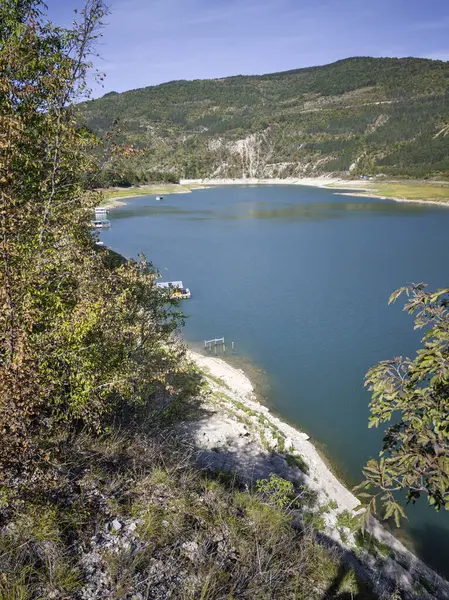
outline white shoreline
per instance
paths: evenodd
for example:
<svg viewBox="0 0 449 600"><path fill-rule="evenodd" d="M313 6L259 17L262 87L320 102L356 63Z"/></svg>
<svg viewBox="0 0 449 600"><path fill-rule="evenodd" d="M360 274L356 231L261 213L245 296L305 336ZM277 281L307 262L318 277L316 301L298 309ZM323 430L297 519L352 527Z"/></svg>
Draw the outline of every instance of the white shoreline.
<svg viewBox="0 0 449 600"><path fill-rule="evenodd" d="M317 492L323 503L332 499L336 500L341 510L353 510L360 505L359 501L334 475L324 461L311 441L308 435L291 426L272 414L268 408L257 401L252 384L244 372L230 365L224 360L191 352L191 356L201 369L207 371L224 382L248 408L255 412L267 417L271 423L284 433L288 441L286 446L290 448L290 443L309 466L309 474L305 476L311 488Z"/></svg>
<svg viewBox="0 0 449 600"><path fill-rule="evenodd" d="M334 475L319 453L308 435L293 427L272 414L268 408L257 401L252 384L243 371L232 366L221 359L189 351L188 356L208 378L209 387L218 395L218 399L207 405L209 415L191 424L198 447L213 457L220 456L220 452L237 457L234 467L234 471L246 470L255 475L251 461L256 462L265 453L266 466L278 475L304 484L317 495L319 505L329 507L329 501L335 501L338 505L336 509L329 508L324 516L327 535L344 547L352 550L356 547L353 534L345 528L345 541L341 536L337 522L338 514L348 510L352 515L360 514L360 501ZM375 519L371 517L367 529L376 539L391 548L391 555L383 560L382 571L386 577L393 577L403 588L411 592L416 582L423 579L435 585L438 596L423 591L421 598L449 599L449 583L440 576L410 551ZM270 452L261 442L261 421L264 441L273 427L284 436L286 451L276 450L276 439L270 439L274 446ZM287 452L302 458L308 466L308 474L304 474L299 468L289 466L282 455ZM376 561L370 564L371 559L368 555L364 560L374 570L378 569ZM238 459L239 453L245 458L240 466ZM277 455L277 460L273 460L273 450Z"/></svg>
<svg viewBox="0 0 449 600"><path fill-rule="evenodd" d="M356 183L359 187L361 182L355 181L346 181L340 178L330 177L308 177L298 178L291 177L289 178L274 178L270 179L258 178L241 178L229 179L225 178L211 179L188 179L179 181L181 185L195 185L216 186L239 185L298 185L318 187L325 187L329 185L341 185L345 184L351 187Z"/></svg>
<svg viewBox="0 0 449 600"><path fill-rule="evenodd" d="M204 185L208 187L214 186L265 185L297 185L323 188L327 188L339 195L365 197L377 198L390 201L418 204L430 204L449 207L449 201L425 199L409 199L397 197L389 197L380 195L375 193L371 193L370 189L364 186L364 182L357 180L345 180L340 178L328 177L306 177L302 178L287 178L283 179L279 178L267 179L248 178L228 179L212 179L182 180L180 184L195 184ZM346 190L354 188L354 193L340 190Z"/></svg>

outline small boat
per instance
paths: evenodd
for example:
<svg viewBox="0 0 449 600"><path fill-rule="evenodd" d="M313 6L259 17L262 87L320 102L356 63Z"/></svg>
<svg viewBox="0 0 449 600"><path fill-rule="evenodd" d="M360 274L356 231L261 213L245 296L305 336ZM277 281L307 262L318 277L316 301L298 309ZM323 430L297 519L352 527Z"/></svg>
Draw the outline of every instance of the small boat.
<svg viewBox="0 0 449 600"><path fill-rule="evenodd" d="M110 226L110 221L107 219L96 219L92 221L92 224L94 228L109 228Z"/></svg>
<svg viewBox="0 0 449 600"><path fill-rule="evenodd" d="M177 299L191 299L191 293L189 288L184 287L182 281L173 281L171 282L160 282L156 283L156 287L163 289L170 289L170 298Z"/></svg>
<svg viewBox="0 0 449 600"><path fill-rule="evenodd" d="M159 201L165 200L164 199L164 197L162 196L156 196L156 200Z"/></svg>

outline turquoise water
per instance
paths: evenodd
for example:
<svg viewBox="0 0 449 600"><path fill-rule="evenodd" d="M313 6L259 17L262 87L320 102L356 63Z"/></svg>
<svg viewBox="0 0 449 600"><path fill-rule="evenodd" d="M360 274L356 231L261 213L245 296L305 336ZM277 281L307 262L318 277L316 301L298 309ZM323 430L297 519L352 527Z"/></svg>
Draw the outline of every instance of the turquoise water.
<svg viewBox="0 0 449 600"><path fill-rule="evenodd" d="M191 194L167 195L163 204L152 197L139 197L110 212L111 228L100 235L108 246L130 258L142 252L163 272L163 280L181 280L192 290L192 299L182 305L189 317L184 333L191 343L222 336L236 344L236 349L269 374L269 402L286 420L295 423L326 447L326 451L349 483L359 483L365 461L379 451L382 432L367 429L369 395L362 385L365 372L378 361L400 355L414 355L421 335L413 330L412 318L402 312L400 304L387 307L389 293L407 282L425 281L433 288L448 286L449 230L449 208L339 195L330 190L295 186L240 186L198 190ZM409 521L405 527L418 553L442 572L449 574L449 519L447 514L436 515L423 498L419 505L408 508Z"/></svg>

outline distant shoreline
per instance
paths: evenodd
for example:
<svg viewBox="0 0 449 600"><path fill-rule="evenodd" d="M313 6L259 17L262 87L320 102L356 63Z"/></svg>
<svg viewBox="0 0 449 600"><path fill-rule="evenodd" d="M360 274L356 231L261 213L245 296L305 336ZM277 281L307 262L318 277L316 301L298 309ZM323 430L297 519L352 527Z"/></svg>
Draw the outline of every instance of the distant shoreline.
<svg viewBox="0 0 449 600"><path fill-rule="evenodd" d="M449 206L449 192L447 198L408 198L401 195L386 195L379 193L378 189L369 186L407 186L416 194L416 187L421 193L427 184L430 189L434 188L439 189L449 187L444 184L430 184L402 182L366 182L359 180L347 180L340 178L320 176L322 177L284 178L276 178L268 179L264 178L192 179L181 180L179 184L172 184L164 186L158 185L149 185L133 188L104 190L106 196L101 205L105 208L112 208L122 205L127 205L125 201L136 197L149 195L178 194L190 193L196 189L202 189L218 186L235 186L282 185L286 186L295 185L315 187L328 189L340 195L365 197L414 204L429 204L439 206Z"/></svg>
<svg viewBox="0 0 449 600"><path fill-rule="evenodd" d="M248 178L224 179L210 179L182 180L180 184L187 185L203 185L209 187L215 186L250 185L298 185L322 188L333 190L340 195L366 197L376 198L398 202L425 204L430 204L442 206L449 206L449 198L440 200L421 198L406 198L398 196L388 196L379 194L374 188L367 187L367 185L376 185L376 182L370 183L359 180L347 180L340 178L320 176L322 177L287 178L283 179L279 178L268 179ZM414 185L404 181L403 185ZM353 188L355 192L344 191Z"/></svg>
<svg viewBox="0 0 449 600"><path fill-rule="evenodd" d="M396 202L415 204L429 205L429 204L447 207L449 207L449 201L441 200L412 199L398 198L389 197L371 193L367 191L366 193L358 192L336 192L336 195L347 196L352 196L365 197L376 198L384 200L388 200Z"/></svg>
<svg viewBox="0 0 449 600"><path fill-rule="evenodd" d="M237 185L298 185L318 187L326 187L329 185L341 185L345 184L349 187L357 183L361 190L359 181L352 182L346 181L340 178L330 177L311 177L297 178L291 177L289 178L237 178L233 179L229 178L197 179L188 179L179 181L181 185L197 185L214 186Z"/></svg>
<svg viewBox="0 0 449 600"><path fill-rule="evenodd" d="M127 204L122 201L141 196L156 195L182 194L189 193L196 189L201 189L208 187L202 184L190 183L181 184L150 184L136 187L124 188L112 188L101 190L104 193L105 197L101 204L102 207L107 209L112 208Z"/></svg>

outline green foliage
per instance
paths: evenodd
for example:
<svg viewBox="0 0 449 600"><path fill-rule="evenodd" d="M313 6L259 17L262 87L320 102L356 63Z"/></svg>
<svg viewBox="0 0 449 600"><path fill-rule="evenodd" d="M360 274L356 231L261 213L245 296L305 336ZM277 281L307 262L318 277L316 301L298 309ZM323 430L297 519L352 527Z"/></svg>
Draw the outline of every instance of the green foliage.
<svg viewBox="0 0 449 600"><path fill-rule="evenodd" d="M388 557L391 553L391 549L387 545L380 542L375 538L369 534L365 531L357 531L355 535L355 541L356 545L359 549L363 549L372 554L378 554L383 557Z"/></svg>
<svg viewBox="0 0 449 600"><path fill-rule="evenodd" d="M88 173L85 184L92 188L102 188L117 187L128 188L136 186L161 183L164 184L179 184L179 178L174 173L166 172L135 170L128 160L123 170L117 165L113 167L106 168L96 173Z"/></svg>
<svg viewBox="0 0 449 600"><path fill-rule="evenodd" d="M284 508L293 504L295 500L294 487L292 483L271 473L269 479L264 479L256 481L256 490L260 493L271 503L282 508Z"/></svg>
<svg viewBox="0 0 449 600"><path fill-rule="evenodd" d="M7 23L7 32L0 28L1 111L0 148L0 228L1 232L0 341L0 470L11 467L23 468L25 459L39 463L44 471L52 449L42 450L45 440L63 427L74 425L100 430L106 425L108 414L160 398L178 402L192 390L183 375L183 347L173 334L183 318L172 301L156 287L157 271L143 258L138 261L124 261L95 244L97 238L91 229L92 208L102 197L86 189L85 173L97 168L94 151L99 142L88 130L77 125L71 104L86 94L85 77L90 53L105 11L101 0L90 0L72 30L63 30L46 23L39 11L40 2L8 0L0 5L0 23Z"/></svg>
<svg viewBox="0 0 449 600"><path fill-rule="evenodd" d="M376 488L380 490L371 500L370 505L375 511L375 498L379 495L385 510L384 518L393 517L397 525L405 513L394 492L406 490L408 502L416 502L422 494L427 496L429 504L438 510L442 507L449 509L449 288L426 293L424 284L414 284L398 290L391 295L390 303L396 301L405 292L407 299L404 310L415 316L415 329L425 329L422 348L418 350L414 359L400 357L387 361L383 361L369 370L366 377L366 385L372 393L369 427L374 427L395 420L385 432L379 460L371 459L364 470L365 480L358 489ZM361 497L371 497L365 493Z"/></svg>
<svg viewBox="0 0 449 600"><path fill-rule="evenodd" d="M311 527L315 530L320 532L324 532L326 527L325 519L323 513L320 511L316 512L307 512L304 516L304 523Z"/></svg>
<svg viewBox="0 0 449 600"><path fill-rule="evenodd" d="M259 76L245 76L199 81L177 81L104 97L80 106L80 118L101 137L106 137L119 119L120 129L116 139L123 150L111 157L108 168L119 174L160 171L173 173L182 178L217 177L282 177L330 173L360 175L386 175L412 178L449 177L449 137L447 127L449 118L448 63L414 58L401 59L357 57L340 61L324 66ZM243 152L236 142L243 139L248 152Z"/></svg>
<svg viewBox="0 0 449 600"><path fill-rule="evenodd" d="M296 454L286 453L285 456L287 462L290 467L296 467L300 469L303 473L308 474L309 472L309 467L307 463L304 459L304 458L299 455Z"/></svg>
<svg viewBox="0 0 449 600"><path fill-rule="evenodd" d="M359 528L361 524L361 520L360 516L354 515L348 510L344 510L337 515L337 527L345 527L353 531L358 528Z"/></svg>

